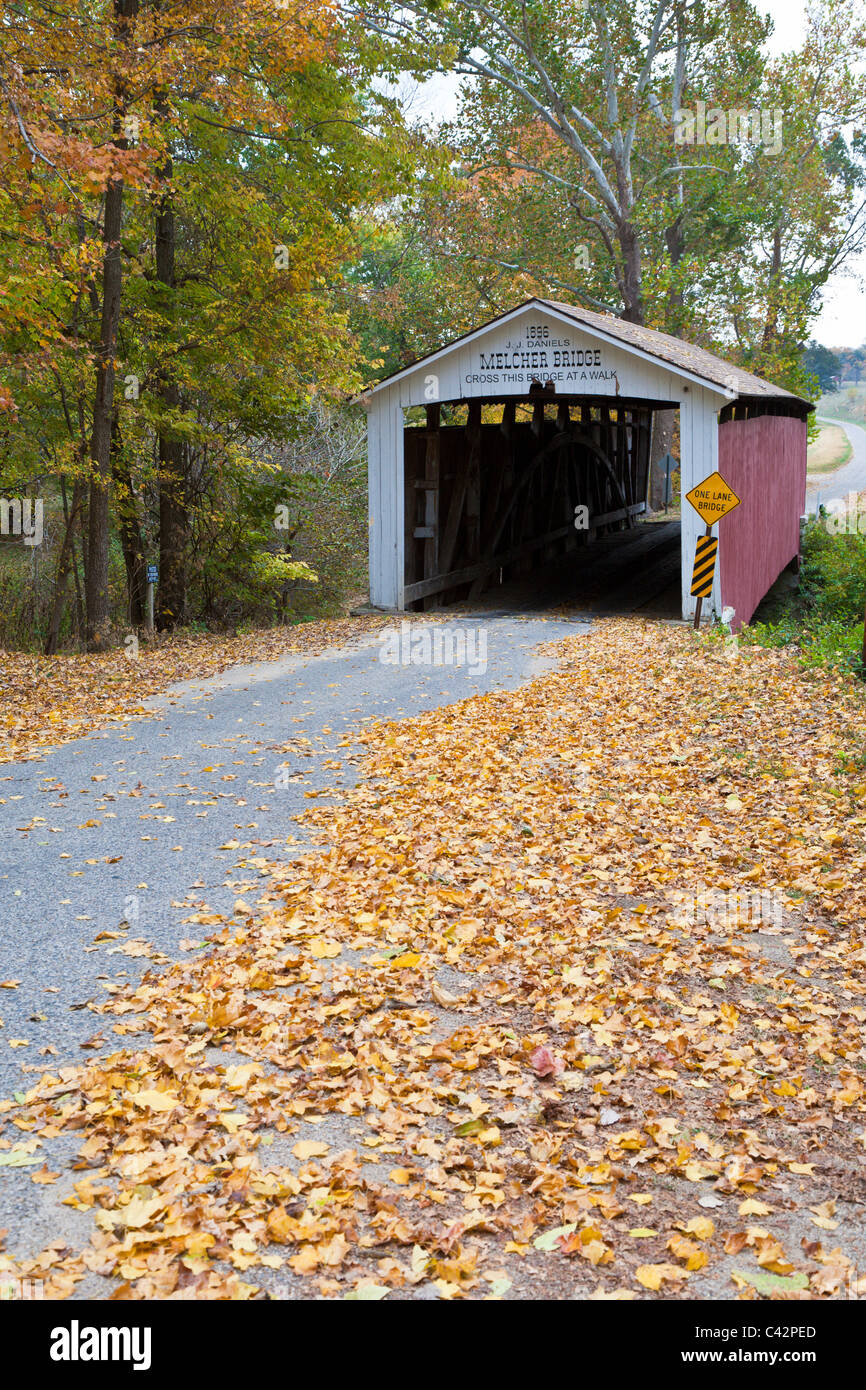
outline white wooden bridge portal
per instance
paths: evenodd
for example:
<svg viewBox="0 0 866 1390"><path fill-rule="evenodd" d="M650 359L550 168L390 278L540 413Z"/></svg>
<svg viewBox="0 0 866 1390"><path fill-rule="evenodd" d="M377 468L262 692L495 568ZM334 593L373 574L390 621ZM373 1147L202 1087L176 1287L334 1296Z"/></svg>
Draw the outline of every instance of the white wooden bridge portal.
<svg viewBox="0 0 866 1390"><path fill-rule="evenodd" d="M799 552L799 521L805 498L807 402L684 341L608 316L553 301L532 299L385 380L364 397L369 414L370 600L375 607L399 611L479 598L484 590L568 557L606 533L637 526L647 507L653 416L659 410L679 409L682 495L720 468L744 502L723 524L713 595L704 610L720 612L724 603L736 608L738 622L747 621L765 591ZM680 566L682 617L692 615L691 568L703 524L687 502L683 503Z"/></svg>

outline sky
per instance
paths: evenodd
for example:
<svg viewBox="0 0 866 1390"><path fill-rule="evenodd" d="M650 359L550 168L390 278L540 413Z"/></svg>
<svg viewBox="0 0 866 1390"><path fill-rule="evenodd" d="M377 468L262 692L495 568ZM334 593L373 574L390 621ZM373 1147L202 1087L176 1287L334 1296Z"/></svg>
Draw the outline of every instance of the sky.
<svg viewBox="0 0 866 1390"><path fill-rule="evenodd" d="M822 309L811 335L822 344L835 347L860 346L866 339L866 250L830 279L824 291ZM429 119L446 119L456 113L456 84L455 78L437 77L420 87L415 83L401 84L401 93L416 115ZM799 46L804 33L806 0L755 0L757 8L773 18L775 27L769 47L771 52L781 52Z"/></svg>
<svg viewBox="0 0 866 1390"><path fill-rule="evenodd" d="M858 346L866 342L866 323L863 318L866 307L866 251L853 258L848 269L844 269L831 278L824 290L822 311L812 331L815 340L827 346L839 347ZM775 28L770 51L782 51L798 46L804 32L805 0L756 0L758 7L774 19Z"/></svg>

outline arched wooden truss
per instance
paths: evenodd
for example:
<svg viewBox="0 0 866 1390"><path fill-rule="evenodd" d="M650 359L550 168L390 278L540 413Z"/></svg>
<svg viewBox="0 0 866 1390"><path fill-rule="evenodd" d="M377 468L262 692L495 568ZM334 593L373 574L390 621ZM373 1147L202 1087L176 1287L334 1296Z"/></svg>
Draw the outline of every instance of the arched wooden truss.
<svg viewBox="0 0 866 1390"><path fill-rule="evenodd" d="M652 413L646 406L534 399L531 419L518 420L515 400L505 401L499 423L482 422L481 402L469 402L466 425L442 425L440 406L427 407L426 427L408 427L404 432L406 519L404 604L427 607L465 597L477 598L491 578L523 573L583 544L604 529L633 525L636 517L645 510ZM588 529L575 530L575 508L588 508Z"/></svg>

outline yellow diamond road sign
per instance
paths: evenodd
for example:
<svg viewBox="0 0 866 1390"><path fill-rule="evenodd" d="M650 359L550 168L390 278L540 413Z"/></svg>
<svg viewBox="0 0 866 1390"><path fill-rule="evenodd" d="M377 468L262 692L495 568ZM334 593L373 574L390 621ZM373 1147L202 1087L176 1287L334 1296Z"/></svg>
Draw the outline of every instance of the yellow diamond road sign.
<svg viewBox="0 0 866 1390"><path fill-rule="evenodd" d="M712 525L740 504L740 500L726 482L717 470L687 493L687 499L706 524Z"/></svg>

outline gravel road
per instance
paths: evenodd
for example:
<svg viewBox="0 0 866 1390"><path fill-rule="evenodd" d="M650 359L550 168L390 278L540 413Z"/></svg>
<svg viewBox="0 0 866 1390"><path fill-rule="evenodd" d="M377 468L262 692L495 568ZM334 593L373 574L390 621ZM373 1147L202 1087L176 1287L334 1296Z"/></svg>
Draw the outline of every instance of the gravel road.
<svg viewBox="0 0 866 1390"><path fill-rule="evenodd" d="M305 850L304 832L292 819L310 804L305 793L320 788L352 784L357 772L338 743L368 720L400 717L488 690L517 687L546 663L532 652L538 644L586 629L587 625L560 619L487 617L464 619L468 655L481 653L471 646L470 632L487 639L487 667L385 664L379 637L366 637L358 646L232 669L208 680L186 682L152 701L153 715L70 742L34 761L0 763L0 981L20 980L18 988L0 990L0 1097L30 1086L35 1074L89 1054L78 1050L103 1024L86 1005L104 999L107 986L138 979L153 959L126 953L130 938L142 939L170 957L181 939L202 931L181 921L206 905L218 912L232 909L242 849L222 845L249 846L245 854L284 860ZM116 932L126 919L127 935L96 942L100 932ZM39 1055L46 1045L58 1052Z"/></svg>
<svg viewBox="0 0 866 1390"><path fill-rule="evenodd" d="M827 507L834 499L845 499L849 491L866 491L866 430L862 426L841 420L820 418L824 422L838 425L843 428L852 445L853 451L850 461L842 468L830 474L819 474L807 475L806 500L807 513L811 514L815 511L818 500Z"/></svg>

